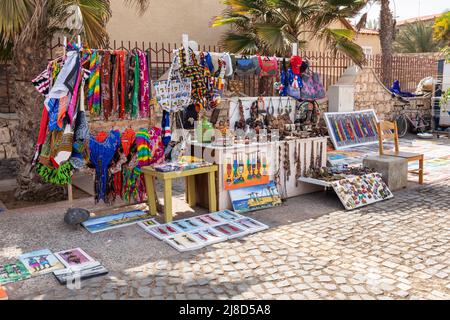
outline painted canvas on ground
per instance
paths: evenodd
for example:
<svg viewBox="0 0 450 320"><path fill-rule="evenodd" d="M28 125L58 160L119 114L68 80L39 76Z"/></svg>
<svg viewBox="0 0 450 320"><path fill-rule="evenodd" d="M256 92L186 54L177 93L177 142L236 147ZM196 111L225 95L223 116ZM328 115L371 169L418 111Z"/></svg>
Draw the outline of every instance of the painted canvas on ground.
<svg viewBox="0 0 450 320"><path fill-rule="evenodd" d="M122 227L134 224L140 221L147 220L153 218L150 214L141 210L134 210L136 211L125 212L96 218L92 218L86 221L81 224L91 233L96 233L108 230Z"/></svg>
<svg viewBox="0 0 450 320"><path fill-rule="evenodd" d="M29 272L33 276L40 275L52 272L59 269L63 269L64 267L63 265L51 251L47 249L42 249L44 250L39 250L24 254L19 257L19 259L25 266Z"/></svg>
<svg viewBox="0 0 450 320"><path fill-rule="evenodd" d="M145 230L146 229L152 227L156 225L160 225L159 224L154 218L152 219L150 219L138 222L138 225Z"/></svg>
<svg viewBox="0 0 450 320"><path fill-rule="evenodd" d="M201 215L187 219L179 220L164 224L147 227L143 229L157 238L166 242L171 246L181 252L199 249L219 242L244 236L248 234L260 231L268 228L268 226L255 220L229 210L224 210L213 213Z"/></svg>
<svg viewBox="0 0 450 320"><path fill-rule="evenodd" d="M224 235L215 230L211 228L205 228L203 229L199 229L191 232L191 234L206 246L206 245L210 245L216 243L221 242L227 239Z"/></svg>
<svg viewBox="0 0 450 320"><path fill-rule="evenodd" d="M163 240L167 238L175 235L182 232L181 230L171 224L164 224L160 225L156 225L151 227L145 228L144 229L146 232L154 236L160 240Z"/></svg>
<svg viewBox="0 0 450 320"><path fill-rule="evenodd" d="M235 212L226 209L221 211L220 211L210 214L219 221L225 222L238 220L239 219L243 218L245 217Z"/></svg>
<svg viewBox="0 0 450 320"><path fill-rule="evenodd" d="M274 180L269 183L264 185L261 185L229 191L230 196L234 211L239 213L251 211L281 205L282 202L276 186Z"/></svg>
<svg viewBox="0 0 450 320"><path fill-rule="evenodd" d="M256 220L251 218L246 217L233 222L238 225L242 227L248 231L249 233L253 233L261 231L269 228L268 226Z"/></svg>
<svg viewBox="0 0 450 320"><path fill-rule="evenodd" d="M224 168L224 176L223 178L225 190L232 190L256 185L267 184L269 181L269 167L267 155L263 152L256 151L248 153L240 152L236 152L225 159Z"/></svg>
<svg viewBox="0 0 450 320"><path fill-rule="evenodd" d="M378 121L374 109L366 110L350 112L329 112L324 114L325 119L330 137L336 150L339 150L356 146L370 144L374 144L378 142L377 126L376 125Z"/></svg>
<svg viewBox="0 0 450 320"><path fill-rule="evenodd" d="M204 214L206 215L201 215L193 218L194 221L197 222L201 223L204 227L211 226L222 222L224 221L220 218L211 214Z"/></svg>
<svg viewBox="0 0 450 320"><path fill-rule="evenodd" d="M340 180L332 183L332 186L342 203L347 210L350 210L368 205L377 202L388 199L394 196L382 179L381 174L376 173L360 176L351 177L349 178Z"/></svg>
<svg viewBox="0 0 450 320"><path fill-rule="evenodd" d="M61 251L55 254L60 261L68 268L80 268L86 265L91 264L96 261L92 258L85 252L80 248L74 248L76 249L64 250L66 251Z"/></svg>
<svg viewBox="0 0 450 320"><path fill-rule="evenodd" d="M0 264L0 285L23 280L30 278L31 276L24 264L20 261L15 262L17 263L10 264L6 264L2 266Z"/></svg>
<svg viewBox="0 0 450 320"><path fill-rule="evenodd" d="M248 230L235 224L232 222L225 222L227 223L220 224L213 227L213 229L219 232L228 239L232 239L244 236L248 234L249 234Z"/></svg>
<svg viewBox="0 0 450 320"><path fill-rule="evenodd" d="M182 220L174 221L170 224L177 226L176 227L184 232L188 232L202 227L204 225L200 222L194 220L196 219L186 219Z"/></svg>
<svg viewBox="0 0 450 320"><path fill-rule="evenodd" d="M191 233L184 232L163 240L173 247L179 251L182 252L200 249L206 245L206 243L202 241L198 238L193 236Z"/></svg>

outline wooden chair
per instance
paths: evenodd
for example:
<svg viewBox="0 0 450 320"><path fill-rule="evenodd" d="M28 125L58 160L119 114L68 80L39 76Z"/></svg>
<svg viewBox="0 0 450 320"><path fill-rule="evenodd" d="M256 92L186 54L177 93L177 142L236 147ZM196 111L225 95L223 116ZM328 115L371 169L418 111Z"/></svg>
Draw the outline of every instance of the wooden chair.
<svg viewBox="0 0 450 320"><path fill-rule="evenodd" d="M423 171L424 163L424 155L417 153L402 152L399 150L398 133L397 126L396 122L382 121L377 123L377 127L379 140L379 154L403 158L410 162L415 161L419 161L419 169L410 170L407 172L418 174L419 176L419 184L423 184L423 179L424 169ZM383 143L384 139L394 138L395 149L392 151L388 151L384 150Z"/></svg>

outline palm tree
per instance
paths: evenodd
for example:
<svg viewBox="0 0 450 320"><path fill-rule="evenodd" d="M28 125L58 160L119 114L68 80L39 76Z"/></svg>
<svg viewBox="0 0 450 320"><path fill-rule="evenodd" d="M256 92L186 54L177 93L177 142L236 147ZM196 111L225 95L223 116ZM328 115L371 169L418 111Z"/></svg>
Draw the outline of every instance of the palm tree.
<svg viewBox="0 0 450 320"><path fill-rule="evenodd" d="M16 192L16 198L25 200L44 199L55 197L59 197L64 193L62 188L44 183L34 171L31 164L34 153L34 144L37 138L40 115L43 103L43 98L31 85L30 80L38 74L46 67L48 54L48 42L56 32L69 33L66 22L70 14L70 10L74 5L79 6L83 20L83 28L81 33L83 40L93 47L104 45L107 41L108 36L105 27L107 22L111 15L109 0L1 0L0 5L0 56L12 58L14 79L13 88L14 101L19 122L15 136L18 156L19 170L17 179L18 185ZM146 8L148 1L142 0L131 1L127 0L130 4L137 5L142 11Z"/></svg>
<svg viewBox="0 0 450 320"><path fill-rule="evenodd" d="M363 49L352 41L354 34L353 30L330 28L331 24L340 20L355 16L367 3L363 0L326 0L322 1L310 0L225 0L224 3L228 6L221 16L215 18L213 26L231 25L231 29L225 33L222 41L227 50L236 53L243 53L250 54L258 52L267 55L277 54L286 55L290 50L292 43L305 43L298 40L302 34L309 34L310 38L314 38L325 41L330 49L334 51L341 51L353 59L356 63L361 64L364 60Z"/></svg>
<svg viewBox="0 0 450 320"><path fill-rule="evenodd" d="M389 6L391 2L388 0L376 0L379 1L381 6L380 11L380 31L379 31L382 56L381 57L382 81L385 85L389 86L391 82L392 60L392 47L394 39L395 33L395 24L393 16Z"/></svg>
<svg viewBox="0 0 450 320"><path fill-rule="evenodd" d="M418 22L409 24L397 34L394 44L394 51L400 53L410 53L433 52L438 51L439 43L433 40L433 29L431 24L418 21Z"/></svg>

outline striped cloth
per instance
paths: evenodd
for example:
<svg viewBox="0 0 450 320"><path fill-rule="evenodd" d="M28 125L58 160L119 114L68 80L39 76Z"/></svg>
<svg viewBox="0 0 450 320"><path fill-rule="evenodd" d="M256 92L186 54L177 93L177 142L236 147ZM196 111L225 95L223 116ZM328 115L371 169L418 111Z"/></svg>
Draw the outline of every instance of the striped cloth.
<svg viewBox="0 0 450 320"><path fill-rule="evenodd" d="M147 166L151 164L152 155L151 148L151 143L149 134L147 130L145 129L139 129L136 134L136 142L137 148L138 166L140 167Z"/></svg>
<svg viewBox="0 0 450 320"><path fill-rule="evenodd" d="M101 66L100 61L100 57L97 51L88 49L88 51L91 55L89 70L91 72L88 83L88 91L87 96L88 108L92 114L99 114L101 107L100 84L100 68Z"/></svg>
<svg viewBox="0 0 450 320"><path fill-rule="evenodd" d="M138 157L138 167L148 166L152 164L156 163L164 158L164 146L161 139L161 128L154 127L149 130L145 129L139 129L136 133L137 159Z"/></svg>

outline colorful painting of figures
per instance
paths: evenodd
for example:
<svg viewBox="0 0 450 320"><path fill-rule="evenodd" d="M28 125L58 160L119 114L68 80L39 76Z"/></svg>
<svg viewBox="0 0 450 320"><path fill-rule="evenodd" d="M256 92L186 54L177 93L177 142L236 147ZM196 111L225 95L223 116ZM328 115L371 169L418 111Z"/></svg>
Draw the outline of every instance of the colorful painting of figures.
<svg viewBox="0 0 450 320"><path fill-rule="evenodd" d="M32 276L45 274L56 270L64 268L64 267L61 263L51 251L47 249L42 249L44 250L39 250L24 254L19 256L19 260L25 265L29 272Z"/></svg>
<svg viewBox="0 0 450 320"><path fill-rule="evenodd" d="M126 212L109 215L91 219L81 224L91 233L96 233L108 230L122 227L137 223L137 222L154 218L150 214L141 210L136 210L134 211Z"/></svg>
<svg viewBox="0 0 450 320"><path fill-rule="evenodd" d="M372 173L361 176L357 176L340 180L332 183L332 186L342 203L347 210L350 210L394 197L392 193L382 179L381 174L377 173Z"/></svg>
<svg viewBox="0 0 450 320"><path fill-rule="evenodd" d="M336 150L339 150L360 145L373 144L378 142L377 125L378 120L373 109L369 110L365 110L352 112L333 112L324 114L330 137Z"/></svg>
<svg viewBox="0 0 450 320"><path fill-rule="evenodd" d="M269 183L269 167L267 155L263 152L256 151L251 153L240 152L236 152L225 159L224 168L224 190L231 190Z"/></svg>
<svg viewBox="0 0 450 320"><path fill-rule="evenodd" d="M282 204L281 199L274 181L271 181L270 183L263 185L254 186L235 190L230 190L229 192L233 207L235 212L241 213L276 206Z"/></svg>
<svg viewBox="0 0 450 320"><path fill-rule="evenodd" d="M16 263L3 265L4 266L0 266L0 285L3 284L19 281L30 278L30 274L25 266L22 262L18 261Z"/></svg>
<svg viewBox="0 0 450 320"><path fill-rule="evenodd" d="M77 267L81 267L91 263L95 262L95 260L91 258L88 254L81 249L79 248L74 248L76 249L64 250L66 251L61 251L55 254L60 261L68 268Z"/></svg>

